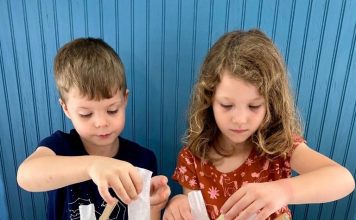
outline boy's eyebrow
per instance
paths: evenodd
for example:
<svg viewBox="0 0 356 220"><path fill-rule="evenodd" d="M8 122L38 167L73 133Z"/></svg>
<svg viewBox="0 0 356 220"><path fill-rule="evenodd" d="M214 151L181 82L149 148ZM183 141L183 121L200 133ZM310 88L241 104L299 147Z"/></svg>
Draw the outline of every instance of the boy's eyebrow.
<svg viewBox="0 0 356 220"><path fill-rule="evenodd" d="M119 105L123 102L122 101L121 99L117 101L106 106L106 107L110 107L114 106ZM78 106L77 108L79 109L90 110L91 108L90 107L82 106Z"/></svg>

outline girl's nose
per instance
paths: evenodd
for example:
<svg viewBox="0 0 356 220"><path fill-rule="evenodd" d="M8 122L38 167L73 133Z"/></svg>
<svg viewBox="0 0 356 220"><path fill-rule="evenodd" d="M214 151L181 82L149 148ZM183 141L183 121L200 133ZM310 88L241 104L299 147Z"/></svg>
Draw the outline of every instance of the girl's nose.
<svg viewBox="0 0 356 220"><path fill-rule="evenodd" d="M242 124L247 122L247 112L245 110L241 109L234 109L236 110L232 111L232 122L236 124Z"/></svg>

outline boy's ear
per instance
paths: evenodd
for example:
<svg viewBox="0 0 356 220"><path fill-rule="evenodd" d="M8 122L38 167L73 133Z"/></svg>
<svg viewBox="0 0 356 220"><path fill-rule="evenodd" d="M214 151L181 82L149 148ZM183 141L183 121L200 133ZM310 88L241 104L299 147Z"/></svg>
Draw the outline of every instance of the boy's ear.
<svg viewBox="0 0 356 220"><path fill-rule="evenodd" d="M128 100L129 91L127 88L124 94L124 101L126 107Z"/></svg>
<svg viewBox="0 0 356 220"><path fill-rule="evenodd" d="M61 106L63 111L68 118L71 119L70 116L69 111L68 113L68 109L64 101L63 101L60 97L59 102Z"/></svg>

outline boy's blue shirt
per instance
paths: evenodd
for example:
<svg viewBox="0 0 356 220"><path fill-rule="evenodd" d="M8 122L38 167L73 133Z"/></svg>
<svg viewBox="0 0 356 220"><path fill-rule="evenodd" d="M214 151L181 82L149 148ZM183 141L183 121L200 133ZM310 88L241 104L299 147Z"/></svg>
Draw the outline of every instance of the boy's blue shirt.
<svg viewBox="0 0 356 220"><path fill-rule="evenodd" d="M85 205L94 204L97 219L99 218L105 207L105 203L98 192L96 184L91 180L90 180L47 192L48 194L47 219L80 219L79 210L79 205ZM120 145L119 152L113 158L129 162L134 166L144 168L153 172L153 176L157 175L157 161L154 153L150 150L142 147L136 143L118 136ZM53 150L57 155L66 156L77 156L88 155L76 130L72 129L69 134L61 131L57 131L50 136L42 140L37 146L45 146ZM126 205L120 201L111 214L110 219L128 219L127 214L127 205ZM113 191L110 192L114 195Z"/></svg>

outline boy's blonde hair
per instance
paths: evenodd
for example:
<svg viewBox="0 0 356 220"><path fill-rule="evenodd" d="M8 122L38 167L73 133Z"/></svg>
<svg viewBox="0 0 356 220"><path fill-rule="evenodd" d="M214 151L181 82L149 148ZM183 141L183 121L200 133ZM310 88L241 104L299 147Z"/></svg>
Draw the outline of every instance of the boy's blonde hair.
<svg viewBox="0 0 356 220"><path fill-rule="evenodd" d="M275 45L264 33L256 29L245 32L243 31L235 31L227 33L218 40L209 51L202 66L199 77L194 89L190 106L188 121L188 128L183 140L192 153L204 159L213 160L213 158L209 158L208 153L210 148L214 148L216 152L222 156L230 155L215 143L220 134L220 131L215 121L212 108L212 104L216 88L221 80L221 75L225 69L230 72L232 76L239 78L257 87L259 92L264 97L267 112L264 119L257 131L251 137L261 155L266 155L271 158L275 156L284 155L289 152L293 145L293 137L301 134L301 127L294 100L289 87L288 78L285 65L282 57Z"/></svg>
<svg viewBox="0 0 356 220"><path fill-rule="evenodd" d="M59 91L60 97L64 102L66 98L66 95L72 87L77 88L82 96L90 99L91 100L99 100L112 97L119 90L125 93L127 88L124 69L121 59L113 49L101 39L89 38L79 38L64 45L58 52L54 61L54 69L56 85Z"/></svg>

